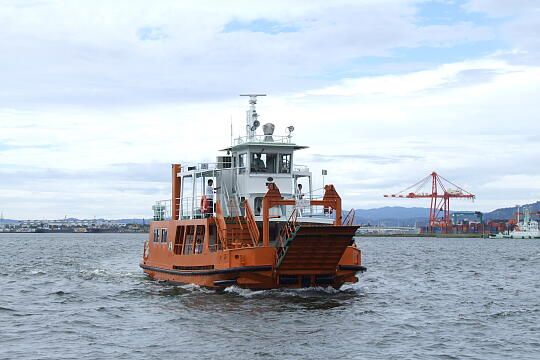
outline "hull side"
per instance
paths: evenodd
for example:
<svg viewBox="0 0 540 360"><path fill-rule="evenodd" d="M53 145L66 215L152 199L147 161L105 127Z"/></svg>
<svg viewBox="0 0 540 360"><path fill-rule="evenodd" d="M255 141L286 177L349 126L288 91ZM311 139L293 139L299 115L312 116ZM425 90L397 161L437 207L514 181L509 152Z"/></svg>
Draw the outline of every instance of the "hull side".
<svg viewBox="0 0 540 360"><path fill-rule="evenodd" d="M338 288L346 282L357 282L356 274L365 270L361 263L361 251L354 245L350 245L355 228L325 226L302 230L290 245L291 249L281 263L277 257L277 248L273 246L243 246L235 248L219 249L210 245L216 241L209 241L208 230L215 220L211 219L156 221L151 224L150 239L146 242L140 266L150 278L175 283L190 283L206 287L222 288L233 285L240 287L253 289L294 288L314 286L330 286ZM195 246L191 247L191 252L186 252L186 234L178 229L189 226L204 226L206 230L200 249L195 253ZM310 252L312 259L319 258L316 262L308 261ZM178 243L183 243L183 251L178 250ZM161 238L156 239L155 235L156 231L161 234ZM183 234L185 239L178 240ZM300 251L304 247L305 253Z"/></svg>

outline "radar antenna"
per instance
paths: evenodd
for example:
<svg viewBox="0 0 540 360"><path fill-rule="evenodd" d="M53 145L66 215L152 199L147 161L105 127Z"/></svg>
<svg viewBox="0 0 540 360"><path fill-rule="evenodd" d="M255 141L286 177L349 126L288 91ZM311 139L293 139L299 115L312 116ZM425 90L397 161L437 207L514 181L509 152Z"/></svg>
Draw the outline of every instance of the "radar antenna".
<svg viewBox="0 0 540 360"><path fill-rule="evenodd" d="M266 96L266 94L240 94L240 96L249 96L249 101L250 107L248 111L247 109L246 116L246 128L248 140L251 141L255 139L256 130L260 125L258 118L259 115L257 114L255 105L256 105L258 96Z"/></svg>

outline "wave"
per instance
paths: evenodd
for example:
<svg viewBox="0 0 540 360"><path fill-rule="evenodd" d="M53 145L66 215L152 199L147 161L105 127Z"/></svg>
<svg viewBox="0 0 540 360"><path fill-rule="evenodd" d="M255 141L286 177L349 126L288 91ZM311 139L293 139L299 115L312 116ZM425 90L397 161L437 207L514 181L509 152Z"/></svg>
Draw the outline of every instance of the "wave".
<svg viewBox="0 0 540 360"><path fill-rule="evenodd" d="M79 271L79 275L86 280L97 278L109 278L113 279L122 278L136 278L140 279L144 278L144 274L140 272L133 272L120 270L109 268L96 268L94 269L83 269Z"/></svg>
<svg viewBox="0 0 540 360"><path fill-rule="evenodd" d="M496 318L501 317L505 317L516 316L524 314L531 313L539 312L540 310L540 309L535 308L533 309L520 309L504 311L499 312L491 315L491 316Z"/></svg>
<svg viewBox="0 0 540 360"><path fill-rule="evenodd" d="M260 297L299 297L303 298L310 297L316 297L340 294L349 292L349 289L336 289L332 287L319 287L297 288L285 288L265 290L254 290L243 288L234 285L224 289L224 292L247 298Z"/></svg>

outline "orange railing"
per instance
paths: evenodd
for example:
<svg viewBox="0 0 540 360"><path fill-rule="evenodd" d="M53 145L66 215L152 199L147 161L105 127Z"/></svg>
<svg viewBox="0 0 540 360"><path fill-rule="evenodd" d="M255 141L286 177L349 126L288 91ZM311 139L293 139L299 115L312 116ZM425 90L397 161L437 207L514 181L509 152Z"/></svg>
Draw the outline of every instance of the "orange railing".
<svg viewBox="0 0 540 360"><path fill-rule="evenodd" d="M216 202L216 225L219 236L220 239L222 243L223 249L227 248L227 236L226 223L220 204L219 200L217 201Z"/></svg>
<svg viewBox="0 0 540 360"><path fill-rule="evenodd" d="M248 200L244 200L245 210L245 217L248 229L250 233L252 239L254 243L254 245L258 245L260 236L260 233Z"/></svg>
<svg viewBox="0 0 540 360"><path fill-rule="evenodd" d="M243 229L242 222L240 218L240 212L237 206L235 206L234 200L231 199L229 205L230 210L229 212L231 215L231 217L236 217L236 220L240 227L240 229Z"/></svg>
<svg viewBox="0 0 540 360"><path fill-rule="evenodd" d="M343 225L349 226L354 224L355 212L355 210L353 209L351 209L346 216L343 221Z"/></svg>

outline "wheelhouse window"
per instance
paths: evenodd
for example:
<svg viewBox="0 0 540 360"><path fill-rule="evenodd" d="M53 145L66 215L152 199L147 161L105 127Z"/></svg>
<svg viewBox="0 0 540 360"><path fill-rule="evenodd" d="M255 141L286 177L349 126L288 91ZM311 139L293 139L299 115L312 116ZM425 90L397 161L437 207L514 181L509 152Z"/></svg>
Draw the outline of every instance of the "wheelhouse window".
<svg viewBox="0 0 540 360"><path fill-rule="evenodd" d="M242 153L244 154L240 154L238 158L238 163L239 173L245 173L246 169L246 160L247 156L246 153Z"/></svg>
<svg viewBox="0 0 540 360"><path fill-rule="evenodd" d="M153 240L156 244L157 243L160 241L160 229L154 229Z"/></svg>
<svg viewBox="0 0 540 360"><path fill-rule="evenodd" d="M279 173L290 173L291 165L291 154L280 154L279 159Z"/></svg>
<svg viewBox="0 0 540 360"><path fill-rule="evenodd" d="M164 229L161 229L161 241L162 243L166 243L167 241L167 234L168 230L166 228L162 228Z"/></svg>
<svg viewBox="0 0 540 360"><path fill-rule="evenodd" d="M276 164L277 154L265 153L253 153L251 160L251 173L276 173Z"/></svg>

